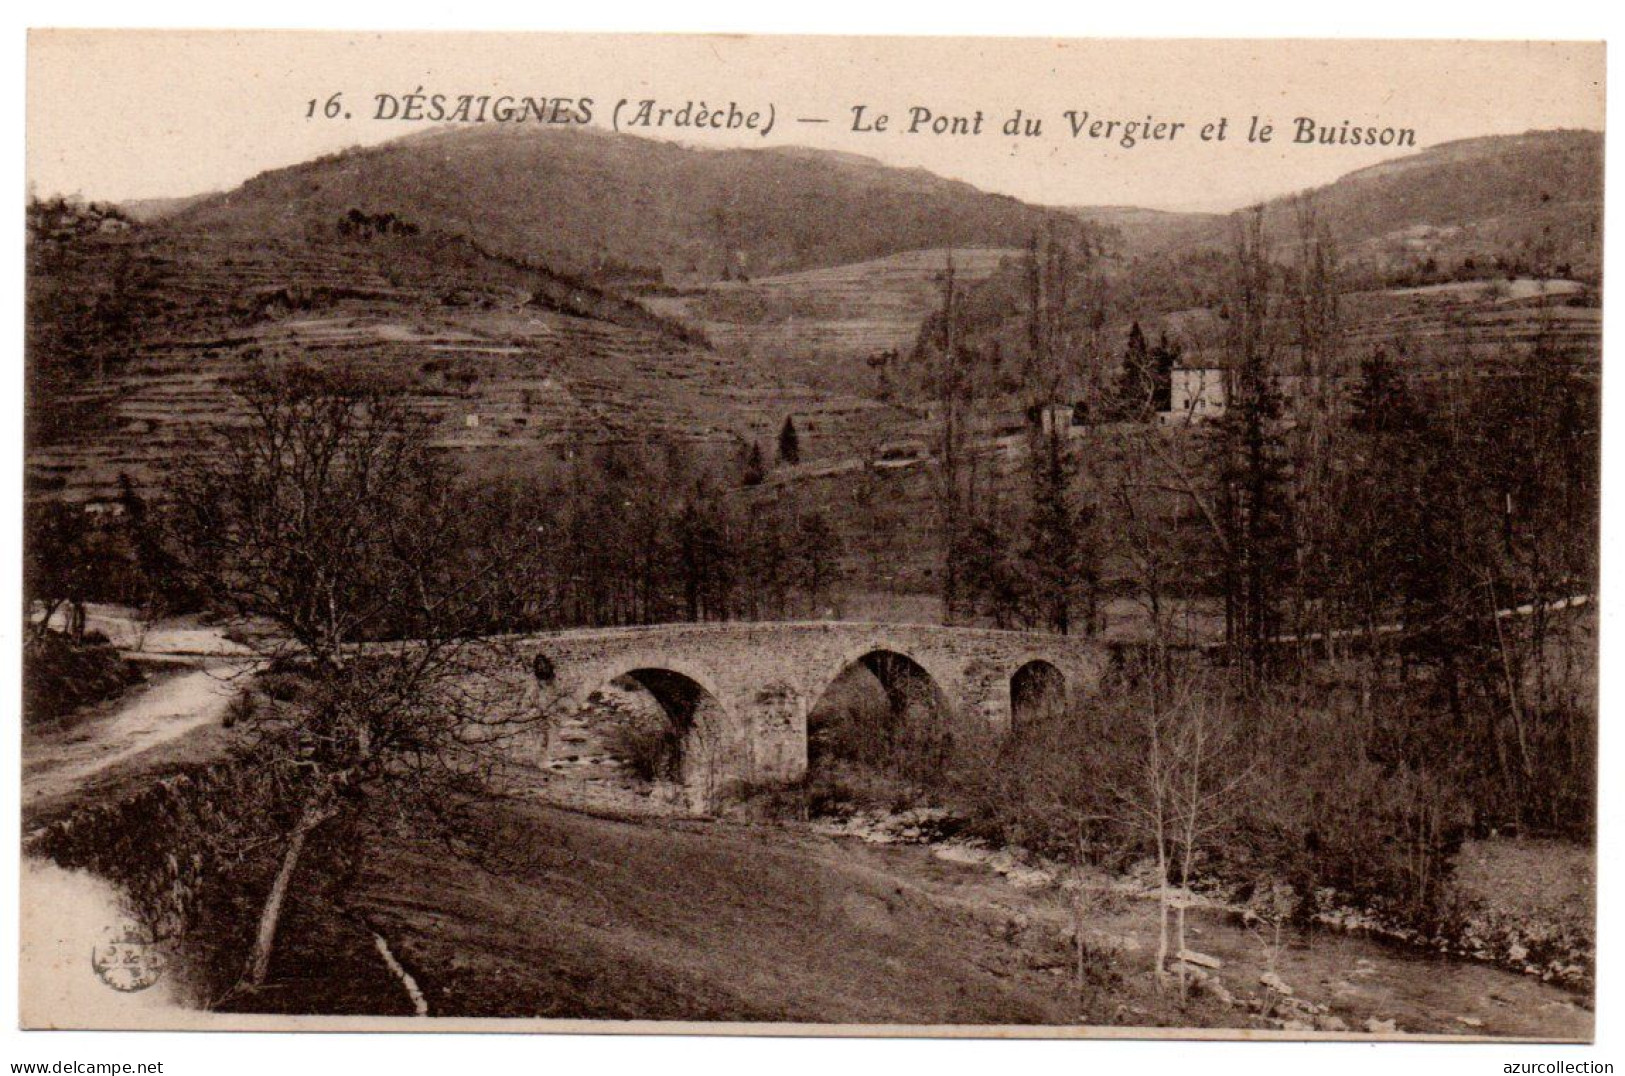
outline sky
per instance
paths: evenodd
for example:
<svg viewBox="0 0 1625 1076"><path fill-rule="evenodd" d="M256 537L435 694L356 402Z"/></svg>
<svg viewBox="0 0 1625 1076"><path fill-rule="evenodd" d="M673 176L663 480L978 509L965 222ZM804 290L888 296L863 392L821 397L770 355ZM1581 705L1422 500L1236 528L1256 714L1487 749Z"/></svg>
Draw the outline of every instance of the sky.
<svg viewBox="0 0 1625 1076"><path fill-rule="evenodd" d="M1326 125L1412 128L1418 148L1462 138L1548 128L1605 126L1601 44L1495 42L1095 40L916 38L187 31L36 31L29 34L26 169L31 191L112 200L181 196L234 187L253 175L355 145L381 142L432 124L375 119L378 93L593 98L595 126L608 128L616 101L652 98L673 109L688 101L775 114L771 133L681 130L638 132L708 147L802 145L864 154L895 166L917 167L1036 203L1225 210L1319 184L1410 150L1368 145L1295 145L1290 140L1298 116ZM1072 137L1067 110L1089 119L1186 124L1171 137L1125 147L1119 137ZM914 107L938 116L984 116L980 135L907 133ZM1006 137L999 128L1017 111L1043 122L1040 137ZM865 120L890 115L885 131L854 131L854 108L861 104ZM1276 129L1270 144L1246 140L1254 116ZM1226 140L1201 140L1201 130L1226 117ZM327 120L321 106L337 91L342 113Z"/></svg>

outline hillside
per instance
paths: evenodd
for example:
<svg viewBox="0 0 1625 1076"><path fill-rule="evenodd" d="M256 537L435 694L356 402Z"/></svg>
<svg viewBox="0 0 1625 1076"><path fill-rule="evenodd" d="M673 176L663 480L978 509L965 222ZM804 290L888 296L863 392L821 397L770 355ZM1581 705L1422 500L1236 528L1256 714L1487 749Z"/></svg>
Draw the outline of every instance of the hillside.
<svg viewBox="0 0 1625 1076"><path fill-rule="evenodd" d="M810 386L863 395L876 392L879 374L869 363L880 352L912 349L923 320L942 303L942 276L951 255L959 281L968 285L985 279L1009 259L1020 259L1023 251L1013 248L971 248L956 250L919 250L851 264L739 281L718 282L671 297L649 297L643 303L651 309L699 327L719 350L765 363L786 376Z"/></svg>
<svg viewBox="0 0 1625 1076"><path fill-rule="evenodd" d="M1466 258L1524 260L1533 268L1594 280L1600 275L1603 195L1603 135L1596 131L1549 131L1460 141L1434 147L1419 154L1358 171L1315 193L1322 213L1349 257L1369 264L1390 265L1420 256L1454 264ZM1293 208L1290 202L1278 200L1268 206L1269 223L1283 234L1289 229Z"/></svg>
<svg viewBox="0 0 1625 1076"><path fill-rule="evenodd" d="M1461 140L1352 172L1331 184L1307 192L1322 220L1328 225L1346 263L1382 272L1423 265L1431 258L1439 267L1454 271L1470 258L1478 271L1494 268L1498 258L1509 268L1558 270L1557 274L1595 281L1600 276L1603 196L1603 136L1600 132L1559 130ZM1081 218L1119 228L1127 255L1228 250L1232 242L1232 216L1216 214L1176 214L1119 207L1081 207L1068 210ZM1265 226L1283 255L1294 239L1298 199L1275 199L1265 204Z"/></svg>
<svg viewBox="0 0 1625 1076"><path fill-rule="evenodd" d="M1192 234L1214 226L1225 218L1224 214L1176 212L1129 206L1067 206L1063 211L1091 223L1115 232L1122 252L1128 254L1140 254L1167 250L1187 242Z"/></svg>
<svg viewBox="0 0 1625 1076"><path fill-rule="evenodd" d="M893 169L859 156L796 149L708 151L593 131L446 129L259 175L231 192L131 206L114 228L65 204L29 251L30 476L36 490L105 496L121 472L150 481L160 461L230 414L229 382L258 357L282 355L367 369L405 384L421 408L440 420L440 442L449 449L500 452L524 465L569 455L573 444L670 438L713 443L724 454L774 435L787 414L796 415L808 459L849 452L856 437L888 428L900 415L862 395L869 378L823 375L850 355L809 324L743 347L727 331L732 315L661 317L659 297L718 280L823 270L832 280L816 286L836 323L836 340L894 346L912 338L930 296L930 246L1017 247L1050 213L917 170ZM903 258L871 303L847 311L843 265ZM713 324L727 337L714 349L703 330ZM859 271L858 292L878 286Z"/></svg>
<svg viewBox="0 0 1625 1076"><path fill-rule="evenodd" d="M172 218L176 228L241 239L326 227L353 208L371 214L391 212L424 228L465 236L490 250L605 280L643 284L707 281L743 273L753 277L858 262L911 250L945 246L1020 246L1050 212L917 169L894 169L855 155L797 149L707 150L590 130L461 128L437 130L259 175L234 191L205 199Z"/></svg>
<svg viewBox="0 0 1625 1076"><path fill-rule="evenodd" d="M128 200L120 203L119 208L132 220L143 223L152 223L175 215L207 199L215 196L215 191L195 195L165 198L155 198Z"/></svg>
<svg viewBox="0 0 1625 1076"><path fill-rule="evenodd" d="M1336 252L1339 330L1335 348L1350 368L1379 348L1426 364L1494 362L1538 342L1582 367L1600 362L1603 145L1596 131L1548 131L1456 141L1354 172L1331 184L1264 205L1263 231L1274 261L1287 273L1298 262L1304 206L1310 206ZM1099 264L1108 281L1106 346L1100 358L1111 384L1131 325L1136 322L1154 339L1164 331L1182 347L1187 365L1219 361L1239 215L1182 214L1123 207L1083 207L1067 210L1090 223L1116 231L1118 243ZM1018 266L997 271L979 290L983 305L969 331L980 344L995 341L1007 355L1025 349L1025 315ZM1292 319L1280 318L1276 343L1284 355L1296 349ZM1274 300L1283 310L1292 299L1283 293Z"/></svg>
<svg viewBox="0 0 1625 1076"><path fill-rule="evenodd" d="M862 157L797 149L705 151L596 131L440 129L262 175L233 191L163 207L154 222L65 219L29 251L29 474L36 490L104 496L122 471L150 480L160 462L230 415L229 381L257 357L283 355L368 369L403 382L440 425L441 444L524 466L568 457L574 444L671 438L710 443L722 454L768 440L794 414L808 464L860 455L908 430L906 411L878 402L877 352L910 350L920 323L938 304L945 253L953 249L970 310L1003 320L972 331L1020 354L1020 248L1056 214L918 171L884 167ZM1337 242L1351 292L1342 312L1353 359L1375 346L1468 353L1467 342L1527 341L1537 327L1582 360L1595 355L1600 320L1593 286L1536 326L1516 285L1462 290L1456 282L1544 275L1594 283L1600 273L1601 137L1562 131L1456 142L1352 174L1313 193ZM1069 211L1119 236L1105 340L1122 340L1132 319L1154 334L1171 327L1194 355L1205 342L1180 331L1184 312L1217 309L1226 275L1231 218L1111 207ZM1282 199L1267 206L1267 229L1286 259L1297 206Z"/></svg>
<svg viewBox="0 0 1625 1076"><path fill-rule="evenodd" d="M234 420L231 382L257 360L342 365L404 387L418 410L438 420L437 441L445 449L476 454L483 466L533 466L567 458L577 445L666 438L711 443L731 453L743 430L773 431L788 412L861 411L878 405L829 398L710 348L703 339L624 299L542 268L499 259L458 238L426 233L290 239L252 244L162 226L35 245L30 252L30 481L33 489L85 500L110 495L123 472L145 485L159 476L166 460L196 444L202 431Z"/></svg>

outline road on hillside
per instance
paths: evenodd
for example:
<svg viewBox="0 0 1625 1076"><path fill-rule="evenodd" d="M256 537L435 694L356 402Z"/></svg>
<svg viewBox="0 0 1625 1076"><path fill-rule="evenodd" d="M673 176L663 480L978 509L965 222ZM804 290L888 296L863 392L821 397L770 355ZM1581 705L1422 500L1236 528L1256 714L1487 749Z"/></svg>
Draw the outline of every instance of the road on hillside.
<svg viewBox="0 0 1625 1076"><path fill-rule="evenodd" d="M46 799L70 794L104 771L179 738L199 727L220 721L231 700L241 688L241 665L213 663L205 667L172 674L114 700L105 710L67 728L25 734L22 800L24 810Z"/></svg>
<svg viewBox="0 0 1625 1076"><path fill-rule="evenodd" d="M116 607L92 607L90 626L107 634L129 656L165 670L151 673L152 680L108 701L87 708L59 725L25 729L23 747L22 805L25 812L46 801L70 796L108 771L205 726L219 722L233 698L244 688L252 665L246 648L225 638L220 628L185 620L156 625L149 631L137 631L127 612Z"/></svg>

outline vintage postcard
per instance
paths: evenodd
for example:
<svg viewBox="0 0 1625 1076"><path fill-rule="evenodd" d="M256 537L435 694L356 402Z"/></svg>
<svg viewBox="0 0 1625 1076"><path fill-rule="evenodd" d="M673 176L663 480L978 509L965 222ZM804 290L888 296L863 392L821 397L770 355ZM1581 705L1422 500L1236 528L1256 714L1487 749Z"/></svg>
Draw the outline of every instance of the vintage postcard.
<svg viewBox="0 0 1625 1076"><path fill-rule="evenodd" d="M1588 1042L1595 1036L1604 46L1525 41L1161 40L37 30L28 39L20 1020L25 1028L496 1030Z"/></svg>

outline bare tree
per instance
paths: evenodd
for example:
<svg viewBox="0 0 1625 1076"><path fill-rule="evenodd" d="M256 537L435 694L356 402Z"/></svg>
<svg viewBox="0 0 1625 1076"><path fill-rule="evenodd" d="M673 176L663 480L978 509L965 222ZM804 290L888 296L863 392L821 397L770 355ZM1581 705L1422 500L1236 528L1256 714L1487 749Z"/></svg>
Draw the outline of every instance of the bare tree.
<svg viewBox="0 0 1625 1076"><path fill-rule="evenodd" d="M471 801L491 789L511 741L545 716L534 685L486 634L495 609L534 552L521 535L475 537L450 475L429 450L425 429L396 394L352 379L298 368L254 373L239 389L248 420L181 465L167 490L163 527L175 568L211 603L261 627L250 633L267 665L297 672L297 697L244 714L243 761L273 775L292 805L279 860L237 990L257 990L268 976L280 919L309 837L341 816L387 823L410 817L435 821L449 834Z"/></svg>
<svg viewBox="0 0 1625 1076"><path fill-rule="evenodd" d="M1230 756L1229 707L1207 678L1171 665L1167 652L1159 647L1141 664L1136 704L1139 721L1135 730L1138 747L1112 790L1122 827L1151 843L1158 889L1158 937L1154 970L1159 989L1166 986L1170 954L1177 957L1186 949L1186 907L1204 841L1225 821L1225 809L1245 773L1236 769ZM1178 985L1182 997L1188 985L1184 960L1179 960Z"/></svg>
<svg viewBox="0 0 1625 1076"><path fill-rule="evenodd" d="M1231 292L1228 301L1226 405L1214 438L1216 505L1225 537L1220 575L1224 594L1227 641L1241 657L1245 675L1256 682L1264 672L1269 640L1278 631L1281 593L1295 566L1287 458L1281 434L1282 402L1275 370L1276 270L1269 260L1262 208L1254 209L1238 226Z"/></svg>
<svg viewBox="0 0 1625 1076"><path fill-rule="evenodd" d="M1232 797L1249 772L1233 764L1228 703L1224 696L1188 681L1172 712L1174 718L1170 781L1174 839L1181 899L1176 910L1175 937L1180 996L1188 991L1186 914L1190 901L1192 883L1205 840L1224 824Z"/></svg>
<svg viewBox="0 0 1625 1076"><path fill-rule="evenodd" d="M960 345L956 322L959 315L959 298L954 261L950 251L942 278L942 333L940 367L936 377L939 397L938 468L940 489L938 500L941 539L944 558L943 591L943 614L945 623L952 623L962 599L958 550L960 545L967 500L963 488L963 473L966 438L964 409L969 395L969 379Z"/></svg>

